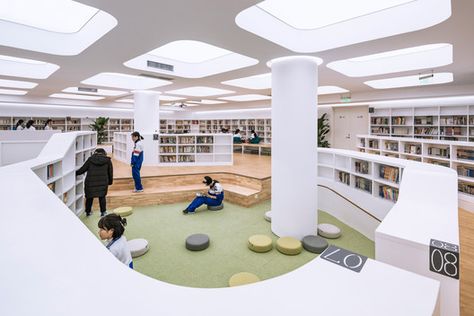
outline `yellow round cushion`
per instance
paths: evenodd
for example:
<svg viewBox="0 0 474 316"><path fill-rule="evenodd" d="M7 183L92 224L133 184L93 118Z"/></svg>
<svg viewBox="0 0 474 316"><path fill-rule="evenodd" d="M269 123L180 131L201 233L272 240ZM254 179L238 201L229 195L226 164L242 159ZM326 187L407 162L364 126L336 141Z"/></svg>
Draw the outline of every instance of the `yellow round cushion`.
<svg viewBox="0 0 474 316"><path fill-rule="evenodd" d="M302 252L302 245L301 241L295 238L291 237L282 237L277 240L277 250L284 254L289 255L296 255Z"/></svg>
<svg viewBox="0 0 474 316"><path fill-rule="evenodd" d="M114 213L123 217L127 216L132 214L133 210L133 208L131 207L121 207L114 209L113 212Z"/></svg>
<svg viewBox="0 0 474 316"><path fill-rule="evenodd" d="M234 274L229 280L229 286L231 287L243 285L253 283L260 281L260 279L255 275L251 273L247 272L239 272L241 273Z"/></svg>
<svg viewBox="0 0 474 316"><path fill-rule="evenodd" d="M261 253L270 251L273 247L271 238L265 235L254 235L248 238L248 248L252 250L253 251Z"/></svg>

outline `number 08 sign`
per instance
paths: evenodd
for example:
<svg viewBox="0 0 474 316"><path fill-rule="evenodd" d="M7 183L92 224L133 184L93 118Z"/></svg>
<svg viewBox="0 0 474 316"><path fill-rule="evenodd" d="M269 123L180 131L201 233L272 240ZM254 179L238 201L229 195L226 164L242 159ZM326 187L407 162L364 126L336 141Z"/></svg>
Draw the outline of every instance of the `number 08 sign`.
<svg viewBox="0 0 474 316"><path fill-rule="evenodd" d="M435 239L431 239L430 244L429 257L430 271L432 271L452 278L459 279L459 246L457 245L441 241Z"/></svg>

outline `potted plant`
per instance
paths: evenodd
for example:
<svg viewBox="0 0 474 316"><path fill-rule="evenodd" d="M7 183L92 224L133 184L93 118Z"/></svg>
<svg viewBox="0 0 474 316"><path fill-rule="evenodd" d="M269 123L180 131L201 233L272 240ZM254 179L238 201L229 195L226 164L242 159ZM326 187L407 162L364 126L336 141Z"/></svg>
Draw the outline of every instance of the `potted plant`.
<svg viewBox="0 0 474 316"><path fill-rule="evenodd" d="M319 118L318 119L318 147L324 147L329 148L330 146L329 142L325 139L330 130L329 121L327 117L327 113L325 113Z"/></svg>
<svg viewBox="0 0 474 316"><path fill-rule="evenodd" d="M106 137L106 127L108 123L109 119L110 118L101 117L97 117L90 126L92 130L97 132L97 144L102 144L104 141Z"/></svg>

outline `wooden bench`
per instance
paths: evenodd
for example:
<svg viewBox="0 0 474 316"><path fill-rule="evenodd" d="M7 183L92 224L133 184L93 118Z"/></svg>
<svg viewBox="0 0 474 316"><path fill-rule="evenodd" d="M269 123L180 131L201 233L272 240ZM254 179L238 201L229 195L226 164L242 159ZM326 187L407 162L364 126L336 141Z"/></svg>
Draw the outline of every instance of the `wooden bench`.
<svg viewBox="0 0 474 316"><path fill-rule="evenodd" d="M255 144L245 143L237 144L239 143L234 143L234 152L239 150L240 147L240 153L244 154L246 148L249 149L258 151L258 154L261 155L263 151L268 153L271 152L271 144Z"/></svg>

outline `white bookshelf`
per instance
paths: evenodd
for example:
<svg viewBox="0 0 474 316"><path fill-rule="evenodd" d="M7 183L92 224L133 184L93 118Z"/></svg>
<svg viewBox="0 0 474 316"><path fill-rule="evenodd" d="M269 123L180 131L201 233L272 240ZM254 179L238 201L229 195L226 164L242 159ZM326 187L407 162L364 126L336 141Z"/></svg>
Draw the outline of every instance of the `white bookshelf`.
<svg viewBox="0 0 474 316"><path fill-rule="evenodd" d="M56 134L52 136L50 140L43 149L38 158L31 160L32 170L67 207L77 215L79 215L83 212L84 200L84 174L76 177L75 173L92 154L95 149L97 144L95 132L72 132L70 133ZM56 156L56 158L48 158Z"/></svg>
<svg viewBox="0 0 474 316"><path fill-rule="evenodd" d="M472 106L442 106L420 107L394 108L375 108L373 113L370 114L370 126L369 131L371 135L381 136L402 137L439 140L460 141L474 141L474 105Z"/></svg>
<svg viewBox="0 0 474 316"><path fill-rule="evenodd" d="M416 161L438 165L454 169L458 174L458 187L460 202L460 206L470 210L474 210L474 143L470 142L435 140L412 138L404 138L388 137L369 135L357 135L357 146L360 151L385 156Z"/></svg>
<svg viewBox="0 0 474 316"><path fill-rule="evenodd" d="M162 134L152 143L156 148L157 156L149 159L150 152L155 152L155 150L149 150L145 145L145 156L150 165L172 166L201 165L201 166L210 165L233 165L233 139L231 134ZM129 162L131 153L133 148L133 143L131 140L130 133L115 133L114 140L114 158L123 162Z"/></svg>

